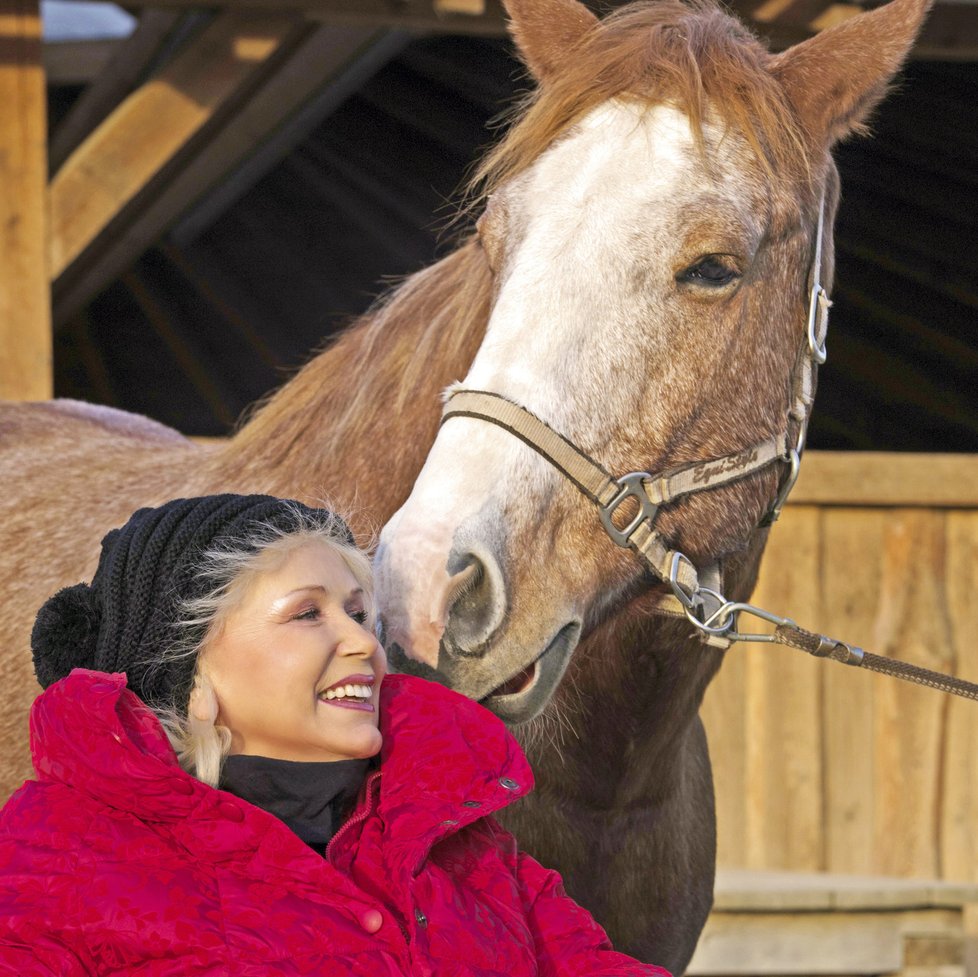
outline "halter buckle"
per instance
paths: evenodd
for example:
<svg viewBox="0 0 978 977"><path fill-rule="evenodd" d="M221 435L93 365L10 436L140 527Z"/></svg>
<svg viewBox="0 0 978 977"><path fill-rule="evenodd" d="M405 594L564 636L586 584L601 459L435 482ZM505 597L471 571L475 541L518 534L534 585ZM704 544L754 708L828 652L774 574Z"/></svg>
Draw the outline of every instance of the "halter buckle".
<svg viewBox="0 0 978 977"><path fill-rule="evenodd" d="M644 482L652 477L646 472L631 472L615 480L614 484L619 488L616 494L605 504L599 504L599 515L607 533L618 546L625 548L631 546L631 537L643 523L647 522L650 531L658 514L658 506L652 502L645 490ZM640 508L635 516L622 530L614 526L613 517L618 508L629 498L633 498Z"/></svg>

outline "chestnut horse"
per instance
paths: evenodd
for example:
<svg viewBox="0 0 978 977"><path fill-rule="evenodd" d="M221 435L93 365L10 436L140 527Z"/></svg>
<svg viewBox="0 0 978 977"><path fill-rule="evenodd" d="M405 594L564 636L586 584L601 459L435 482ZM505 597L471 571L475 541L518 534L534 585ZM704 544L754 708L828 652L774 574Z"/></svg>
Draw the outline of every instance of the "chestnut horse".
<svg viewBox="0 0 978 977"><path fill-rule="evenodd" d="M399 666L423 671L487 702L517 726L538 774L538 789L511 820L525 847L563 872L570 891L605 923L620 948L682 972L711 905L715 850L711 774L698 706L721 655L690 640L687 625L649 613L662 586L608 541L574 490L522 444L479 420L453 419L438 432L441 391L452 382L501 394L526 406L614 472L665 469L734 452L783 431L791 376L806 330L807 286L821 201L827 216L823 280L831 276L831 222L839 193L830 147L861 124L906 55L925 12L926 0L895 0L774 56L710 2L632 3L600 22L575 0L506 0L517 45L540 85L480 173L488 204L475 234L441 262L409 279L286 385L226 445L201 447L146 419L72 402L6 406L0 411L2 559L6 579L2 786L9 791L27 772L25 713L35 692L27 639L35 608L56 588L91 576L101 535L140 505L216 490L259 491L334 503L367 535L401 506L384 533L378 566L383 613ZM665 508L659 528L696 561L724 560L727 596L747 598L766 537L759 525L777 489L782 466L777 465Z"/></svg>

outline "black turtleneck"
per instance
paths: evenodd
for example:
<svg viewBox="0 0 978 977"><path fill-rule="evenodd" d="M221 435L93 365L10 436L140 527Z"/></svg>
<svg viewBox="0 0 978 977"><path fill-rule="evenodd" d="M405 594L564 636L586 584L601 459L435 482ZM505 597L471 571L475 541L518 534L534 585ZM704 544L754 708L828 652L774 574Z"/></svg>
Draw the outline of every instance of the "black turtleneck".
<svg viewBox="0 0 978 977"><path fill-rule="evenodd" d="M225 760L219 787L268 812L281 820L304 842L321 854L343 821L365 778L370 763L370 759L356 759L327 762L298 762L246 755L232 755Z"/></svg>

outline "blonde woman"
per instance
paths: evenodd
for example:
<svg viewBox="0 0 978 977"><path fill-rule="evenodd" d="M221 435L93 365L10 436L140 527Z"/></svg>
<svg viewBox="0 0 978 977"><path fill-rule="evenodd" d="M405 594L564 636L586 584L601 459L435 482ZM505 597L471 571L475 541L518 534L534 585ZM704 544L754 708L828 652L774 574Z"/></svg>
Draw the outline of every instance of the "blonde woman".
<svg viewBox="0 0 978 977"><path fill-rule="evenodd" d="M522 854L491 814L529 791L533 780L524 756L503 725L480 706L434 683L387 673L385 653L373 635L370 568L341 519L324 510L263 496L223 495L179 500L135 513L125 526L106 535L93 581L62 590L40 609L32 638L36 671L45 691L33 705L31 731L36 773L11 799L0 816L0 973L23 975L200 975L204 977L466 975L660 975L665 972L612 951L601 928L563 893L559 877Z"/></svg>

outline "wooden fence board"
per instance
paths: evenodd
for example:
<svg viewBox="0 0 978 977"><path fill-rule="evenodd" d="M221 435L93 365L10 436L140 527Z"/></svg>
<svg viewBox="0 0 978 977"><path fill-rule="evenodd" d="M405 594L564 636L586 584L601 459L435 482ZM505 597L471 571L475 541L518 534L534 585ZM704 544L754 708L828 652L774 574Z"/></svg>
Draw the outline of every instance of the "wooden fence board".
<svg viewBox="0 0 978 977"><path fill-rule="evenodd" d="M821 840L822 748L820 733L821 673L818 662L774 645L753 645L746 656L749 680L748 711L750 726L747 772L749 815L746 851L752 864L765 867L786 862L816 870L822 862ZM771 607L789 606L800 619L814 619L818 610L818 564L820 512L811 508L794 513L791 534L775 534L771 541L771 555L782 572L767 579L759 596L762 604ZM769 740L765 735L773 724L780 731L776 740Z"/></svg>
<svg viewBox="0 0 978 977"><path fill-rule="evenodd" d="M0 0L0 256L0 398L23 400L48 398L52 395L50 307L49 286L46 271L45 185L46 179L46 111L39 6L37 0Z"/></svg>
<svg viewBox="0 0 978 977"><path fill-rule="evenodd" d="M734 646L708 694L703 709L716 771L720 865L732 867L929 877L978 883L978 704L910 684L768 646ZM883 456L869 466L892 480L868 491L860 479L862 459L854 456L847 476L841 458L818 456L832 474L833 492L812 486L805 497L819 502L789 505L772 535L753 602L809 627L880 653L978 681L978 497L967 503L967 476L978 471L976 457L905 456L894 469Z"/></svg>
<svg viewBox="0 0 978 977"><path fill-rule="evenodd" d="M939 857L942 877L953 879L973 879L978 871L978 704L958 698L948 701L946 741L944 745L942 793L940 807L940 836ZM955 673L962 678L978 682L978 537L978 512L955 512L948 513L946 521L947 563L947 602L952 645L955 658Z"/></svg>

